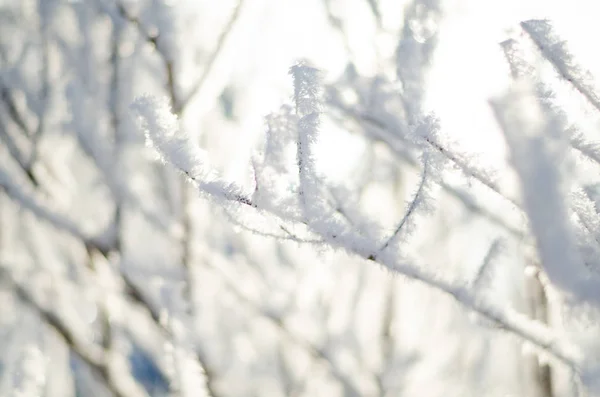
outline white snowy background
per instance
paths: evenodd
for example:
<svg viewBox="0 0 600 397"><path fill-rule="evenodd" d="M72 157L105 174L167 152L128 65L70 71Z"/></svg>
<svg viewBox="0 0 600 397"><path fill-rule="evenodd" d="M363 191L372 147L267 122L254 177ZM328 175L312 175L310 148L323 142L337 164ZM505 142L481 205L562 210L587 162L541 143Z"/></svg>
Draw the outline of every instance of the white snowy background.
<svg viewBox="0 0 600 397"><path fill-rule="evenodd" d="M1 0L0 5L0 396L415 396L424 397L600 395L600 349L599 216L594 206L599 198L598 113L593 75L600 76L597 46L599 4L591 0L552 1L507 0ZM298 213L320 216L318 203L299 204L289 198L299 190L294 128L288 128L297 102L290 68L304 58L321 71L326 93L314 151L319 179L353 229L373 238L373 247L380 247L415 202L408 224L381 260L366 260L358 239L339 243L305 230ZM514 82L501 42L511 39L520 45L540 79L556 94L550 100L568 116L568 127L536 128L547 108L507 92ZM590 73L572 79L587 84L582 90L555 71L564 55L557 46L541 52L523 21L548 20L577 63ZM258 190L266 213L285 214L283 227L261 212L229 202L221 181L232 182L244 198ZM186 181L176 165L215 182L204 189ZM176 164L159 156L162 147L175 143ZM194 147L202 147L203 165L185 162ZM426 179L422 179L421 155L434 159ZM266 135L282 145L280 153L265 146ZM434 115L440 129L429 126L427 115ZM410 274L422 274L425 282L411 280ZM300 212L279 210L297 204Z"/></svg>

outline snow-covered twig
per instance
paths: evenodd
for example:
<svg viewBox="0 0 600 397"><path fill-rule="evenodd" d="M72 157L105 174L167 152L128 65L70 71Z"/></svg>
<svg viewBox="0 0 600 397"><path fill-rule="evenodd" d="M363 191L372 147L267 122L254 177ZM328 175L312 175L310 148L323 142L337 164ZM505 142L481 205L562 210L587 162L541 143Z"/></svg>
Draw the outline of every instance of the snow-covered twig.
<svg viewBox="0 0 600 397"><path fill-rule="evenodd" d="M510 39L501 43L506 58L509 64L514 79L519 80L524 79L531 82L534 86L536 96L539 102L544 108L546 112L552 113L554 118L561 120L561 125L565 135L568 136L571 146L580 153L592 161L600 165L600 144L591 141L584 136L575 123L570 121L567 112L560 105L556 103L556 95L553 89L547 84L542 81L535 67L528 62L522 49L516 40Z"/></svg>
<svg viewBox="0 0 600 397"><path fill-rule="evenodd" d="M436 152L448 160L463 172L465 176L470 177L474 179L491 190L514 207L520 210L521 205L514 198L510 197L503 193L499 185L489 176L487 171L470 162L462 156L448 149L433 135L426 135L420 134L411 138L406 138L406 131L398 130L396 126L385 121L376 116L362 113L338 103L332 103L335 107L356 120L360 123L374 127L372 132L396 153L405 158L404 145L414 148L429 150Z"/></svg>
<svg viewBox="0 0 600 397"><path fill-rule="evenodd" d="M470 283L475 289L479 288L484 280L488 279L487 275L489 274L494 260L502 249L502 239L495 239L490 245L482 262Z"/></svg>
<svg viewBox="0 0 600 397"><path fill-rule="evenodd" d="M177 117L172 113L166 100L147 95L137 98L132 105L132 108L138 115L148 143L155 148L164 162L174 165L176 169L182 172L196 184L200 191L221 202L235 202L254 207L251 199L245 196L240 188L233 183L228 183L218 177L214 170L207 163L205 153L195 144L187 133L179 128Z"/></svg>
<svg viewBox="0 0 600 397"><path fill-rule="evenodd" d="M568 190L564 183L561 173L561 166L564 162L564 142L561 142L560 129L555 120L546 118L535 98L532 87L522 83L503 97L496 99L491 103L511 151L511 160L519 176L524 205L533 232L536 238L538 250L543 266L551 281L569 295L578 295L582 292L582 283L590 284L579 278L580 273L573 270L584 268L577 250L568 214L568 208L563 198Z"/></svg>
<svg viewBox="0 0 600 397"><path fill-rule="evenodd" d="M417 190L409 204L402 219L392 234L387 239L381 247L379 248L378 253L373 256L373 259L376 259L379 253L385 251L402 231L405 235L409 234L414 227L414 221L413 219L420 207L426 205L427 196L427 188L429 167L426 160L425 162Z"/></svg>
<svg viewBox="0 0 600 397"><path fill-rule="evenodd" d="M544 57L551 63L562 78L572 84L574 88L582 94L596 109L600 111L600 99L592 75L575 62L574 58L567 48L565 42L560 39L555 32L549 20L529 20L521 22L521 26L536 44Z"/></svg>
<svg viewBox="0 0 600 397"><path fill-rule="evenodd" d="M298 119L297 124L298 141L297 146L297 157L299 177L299 198L307 219L311 219L311 212L320 211L316 204L319 197L319 192L314 155L314 147L318 138L318 129L320 121L321 93L322 89L320 71L303 60L290 68L290 73L293 78L294 90L294 102Z"/></svg>

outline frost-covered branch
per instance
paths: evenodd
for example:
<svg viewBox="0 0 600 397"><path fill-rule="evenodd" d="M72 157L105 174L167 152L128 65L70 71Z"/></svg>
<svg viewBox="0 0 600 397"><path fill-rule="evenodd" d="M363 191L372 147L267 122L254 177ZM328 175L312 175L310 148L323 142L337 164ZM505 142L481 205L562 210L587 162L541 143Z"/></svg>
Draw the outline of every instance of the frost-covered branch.
<svg viewBox="0 0 600 397"><path fill-rule="evenodd" d="M568 190L561 173L561 165L564 161L564 148L560 136L560 126L556 126L556 120L546 118L536 101L529 86L523 84L491 103L504 133L511 151L511 160L519 176L524 204L532 230L536 238L539 252L543 266L553 284L569 294L579 295L586 290L585 285L589 283L579 278L582 273L574 269L584 269L577 249L568 215L568 208L564 201L565 194Z"/></svg>
<svg viewBox="0 0 600 397"><path fill-rule="evenodd" d="M471 282L470 283L473 287L478 288L489 279L488 275L490 274L492 265L494 261L499 254L502 249L502 242L500 239L496 239L491 243L489 248L481 264L477 270Z"/></svg>
<svg viewBox="0 0 600 397"><path fill-rule="evenodd" d="M177 118L171 111L166 100L162 100L146 95L139 98L132 104L132 108L138 115L148 143L156 149L164 162L174 165L178 170L182 172L196 184L200 191L220 202L235 202L249 206L254 206L250 198L246 197L239 187L232 183L228 183L218 177L216 173L207 163L206 154L195 144L187 133L179 128Z"/></svg>
<svg viewBox="0 0 600 397"><path fill-rule="evenodd" d="M530 20L521 22L521 26L535 43L543 55L554 67L563 79L567 81L589 101L596 109L600 111L600 97L597 92L594 80L591 74L576 63L573 57L567 48L566 44L555 33L550 21L546 20Z"/></svg>
<svg viewBox="0 0 600 397"><path fill-rule="evenodd" d="M508 308L504 308L461 287L448 282L436 275L404 259L398 253L379 250L371 236L366 236L349 229L346 225L331 218L318 218L318 213L316 218L306 219L306 224L312 232L320 236L333 248L337 248L383 266L393 272L418 281L453 298L462 305L488 319L501 324L502 328L548 353L576 371L580 366L580 358L576 349L567 342L559 338L546 327ZM166 162L171 163L189 175L196 175L195 181L214 175L203 160L197 149L192 146L186 136L181 134L176 119L165 106L147 98L141 98L133 107L141 108L145 118L144 131ZM315 87L309 85L294 88L298 116L314 115L317 105L313 100L316 92ZM226 182L220 180L214 185L219 187L212 191L211 195L223 198L226 194ZM281 215L265 209L265 214ZM427 132L422 130L416 136L422 136ZM313 198L307 195L306 199Z"/></svg>
<svg viewBox="0 0 600 397"><path fill-rule="evenodd" d="M16 378L34 376L23 369L23 345L36 344L47 397L111 394L129 397L126 382L154 397L164 395L312 395L455 394L443 382L455 383L455 354L464 354L463 337L470 340L459 380L473 396L503 381L501 394L524 394L521 368L553 370L544 383L546 395L572 372L586 384L596 375L599 259L600 255L600 147L593 138L594 119L586 106L581 114L559 96L564 87L600 108L600 100L591 76L576 63L547 21L524 21L517 43L528 45L525 56L504 45L514 79L534 83L526 98L508 95L494 101L495 112L505 131L516 174L498 155L505 147L489 147L475 127L496 133L493 113L472 109L505 82L503 61L481 52L492 28L469 8L459 15L442 1L325 0L292 9L243 0L216 2L149 0L106 0L80 1L34 0L2 3L0 21L0 262L19 263L0 272L5 288L0 288L1 394L36 393L25 388L8 393ZM262 135L260 117L274 110L289 56L301 53L325 68L343 72L331 82L305 60L289 68L294 92L287 104L266 118L266 133ZM526 311L524 261L536 266L539 314ZM31 307L42 332L23 322L18 310ZM467 312L493 327L464 324ZM471 144L487 145L480 156L463 150ZM518 351L522 344L541 353L525 357ZM508 191L513 180L520 182L521 196ZM47 291L70 299L45 301ZM500 240L512 248L498 255ZM470 129L455 134L450 124ZM472 17L478 34L468 34ZM34 273L35 279L16 276Z"/></svg>
<svg viewBox="0 0 600 397"><path fill-rule="evenodd" d="M311 212L319 210L317 200L319 200L319 193L314 150L318 136L318 130L320 121L321 91L320 71L305 62L301 62L290 69L294 85L294 102L296 107L298 140L297 147L297 155L299 178L299 191L300 201L305 212L305 216L309 219L317 214Z"/></svg>
<svg viewBox="0 0 600 397"><path fill-rule="evenodd" d="M417 190L414 195L412 200L410 202L402 219L392 234L387 239L383 245L379 248L378 253L373 256L373 259L376 259L380 252L385 251L401 232L405 235L409 235L416 224L413 219L418 211L422 208L427 206L426 200L428 200L428 178L429 166L426 159Z"/></svg>
<svg viewBox="0 0 600 397"><path fill-rule="evenodd" d="M491 190L504 200L520 210L520 205L517 201L503 193L499 186L489 175L488 171L471 162L458 153L452 151L445 147L434 134L421 134L413 135L388 120L383 120L374 115L366 114L345 106L338 102L333 102L332 105L360 123L365 124L372 128L371 132L402 158L406 158L406 145L410 148L418 148L422 150L429 150L440 155L449 161L463 172L465 176L470 177L474 179ZM427 126L429 120L425 119L420 121ZM418 124L412 128L413 132L417 127L425 128ZM435 125L428 128L437 129Z"/></svg>
<svg viewBox="0 0 600 397"><path fill-rule="evenodd" d="M516 40L510 39L501 43L506 58L509 64L513 77L517 80L525 79L534 85L536 97L546 112L550 113L558 120L559 120L565 135L568 136L571 146L580 153L592 161L600 165L600 144L589 140L577 126L575 122L571 121L568 114L556 101L556 94L550 85L545 83L541 78L535 67L527 60L524 52L520 45Z"/></svg>
<svg viewBox="0 0 600 397"><path fill-rule="evenodd" d="M437 27L442 17L441 6L441 0L412 0L406 7L403 24L395 55L396 76L402 84L402 90L403 94L401 98L407 123L412 126L417 122L422 112L423 101L426 84L426 75L429 68L438 43L437 36L438 36Z"/></svg>

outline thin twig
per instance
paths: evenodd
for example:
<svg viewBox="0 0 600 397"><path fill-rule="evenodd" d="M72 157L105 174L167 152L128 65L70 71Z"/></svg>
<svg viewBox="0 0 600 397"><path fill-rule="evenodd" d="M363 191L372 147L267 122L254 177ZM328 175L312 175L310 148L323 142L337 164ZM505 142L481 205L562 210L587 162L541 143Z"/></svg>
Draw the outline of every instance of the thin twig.
<svg viewBox="0 0 600 397"><path fill-rule="evenodd" d="M574 58L568 50L566 46L554 32L551 23L546 20L529 20L524 21L520 24L523 29L535 43L544 58L550 62L563 79L567 81L595 108L600 112L600 98L593 83L593 79L591 74L576 64Z"/></svg>
<svg viewBox="0 0 600 397"><path fill-rule="evenodd" d="M417 207L419 202L423 200L423 196L427 177L427 172L428 168L426 164L423 168L422 174L417 190L406 211L402 219L395 230L388 238L385 242L379 249L377 254L375 254L373 258L376 259L377 255L382 252L386 250L391 243L396 237L404 227L407 223L409 219L414 213Z"/></svg>
<svg viewBox="0 0 600 397"><path fill-rule="evenodd" d="M239 0L233 11L227 23L221 32L216 44L206 63L202 74L196 83L179 105L174 108L175 112L179 113L183 112L188 103L201 91L209 77L220 54L225 47L225 44L241 14L241 10L245 0Z"/></svg>

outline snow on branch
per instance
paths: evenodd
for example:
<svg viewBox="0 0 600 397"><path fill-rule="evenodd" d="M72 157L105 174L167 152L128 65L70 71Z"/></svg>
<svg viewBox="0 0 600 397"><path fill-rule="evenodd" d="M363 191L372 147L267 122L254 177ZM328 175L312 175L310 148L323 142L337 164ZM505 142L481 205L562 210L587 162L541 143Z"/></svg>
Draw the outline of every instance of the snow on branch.
<svg viewBox="0 0 600 397"><path fill-rule="evenodd" d="M163 162L172 164L194 182L201 191L218 200L238 202L245 205L254 206L251 200L245 196L237 185L222 180L205 160L207 156L192 140L189 134L180 128L177 117L171 110L167 100L155 98L147 94L136 99L131 106L133 110L137 115L140 122L140 127L145 134L147 143L157 151Z"/></svg>
<svg viewBox="0 0 600 397"><path fill-rule="evenodd" d="M520 45L516 40L511 39L501 43L506 58L512 71L513 78L527 80L534 84L536 96L541 106L554 117L562 120L561 123L565 135L569 136L571 146L585 157L594 162L600 164L600 144L589 140L570 118L568 112L564 110L556 100L556 94L552 87L543 82L538 72L531 62L526 59L526 55Z"/></svg>
<svg viewBox="0 0 600 397"><path fill-rule="evenodd" d="M536 238L539 255L544 268L553 284L568 294L576 295L580 293L583 280L578 277L583 266L577 248L569 218L568 208L565 201L568 191L561 174L561 165L564 161L566 143L560 140L560 128L554 119L545 117L532 89L524 84L517 86L503 97L495 99L491 103L499 123L505 135L511 154L511 160L519 177L525 210L528 216L532 231Z"/></svg>
<svg viewBox="0 0 600 397"><path fill-rule="evenodd" d="M320 71L309 65L306 61L302 61L290 68L290 73L293 77L294 91L294 100L296 107L296 113L298 117L297 128L298 135L297 154L300 187L299 192L300 200L305 212L312 208L316 208L319 191L314 155L314 147L318 138L318 129L320 122L320 115L322 88Z"/></svg>
<svg viewBox="0 0 600 397"><path fill-rule="evenodd" d="M319 194L321 187L315 171L315 166L311 150L317 139L320 110L320 79L318 70L301 62L290 69L294 80L294 98L296 106L298 134L298 157L301 186L305 195L305 219L294 221L308 226L308 230L323 239L323 243L334 249L340 249L386 268L393 272L421 282L430 287L449 295L468 309L476 312L491 321L501 324L503 329L545 351L575 370L579 370L580 356L576 348L558 337L546 326L528 318L509 308L502 307L495 302L479 296L469 289L449 282L424 267L406 260L394 249L382 249L376 236L362 234L341 221L324 208L326 202ZM224 205L226 201L234 201L256 207L255 203L241 194L238 188L219 179L204 160L206 156L179 127L176 116L172 113L166 101L146 96L137 99L132 106L138 115L148 143L156 149L164 161L174 165L196 183L202 192L221 199ZM421 205L429 182L436 182L431 173L437 171L435 162L426 164L427 170L406 216L410 218ZM430 119L414 131L415 137L434 137L438 125ZM440 154L446 154L435 147L425 152L425 159L430 160ZM280 220L284 220L276 209L267 210L261 207L259 211L261 215L273 215ZM393 241L411 219L401 222L399 229L387 244L391 246ZM559 247L563 247L571 240L565 240Z"/></svg>
<svg viewBox="0 0 600 397"><path fill-rule="evenodd" d="M535 43L544 58L548 60L554 67L561 77L570 82L576 90L580 92L596 109L600 111L600 96L597 91L593 77L590 72L578 65L566 45L555 32L550 22L546 20L529 20L520 23L523 29Z"/></svg>
<svg viewBox="0 0 600 397"><path fill-rule="evenodd" d="M423 162L423 170L417 189L408 205L405 213L398 225L394 231L381 246L377 254L373 255L371 259L376 259L378 254L382 252L395 243L399 243L412 233L416 227L415 218L419 212L424 212L430 210L429 200L431 179L430 175L431 171L429 162L426 157Z"/></svg>
<svg viewBox="0 0 600 397"><path fill-rule="evenodd" d="M458 286L447 281L423 267L388 252L382 252L378 255L365 251L365 247L358 245L356 239L350 233L328 238L333 247L338 247L361 257L369 261L377 263L392 272L420 282L452 298L467 309L473 311L487 320L499 325L500 328L524 341L528 342L535 348L547 353L577 373L582 373L582 354L578 347L560 336L547 326L509 307L503 307L494 300L476 293L471 288Z"/></svg>
<svg viewBox="0 0 600 397"><path fill-rule="evenodd" d="M321 72L316 68L312 66L306 61L301 61L290 68L290 74L293 78L294 92L294 101L296 105L296 113L301 117L314 113L319 113L321 106L321 93L322 89Z"/></svg>
<svg viewBox="0 0 600 397"><path fill-rule="evenodd" d="M496 238L490 245L485 255L481 264L478 268L469 284L472 287L480 290L482 285L485 285L490 283L493 277L492 272L493 265L495 260L504 249L504 242L500 238Z"/></svg>

